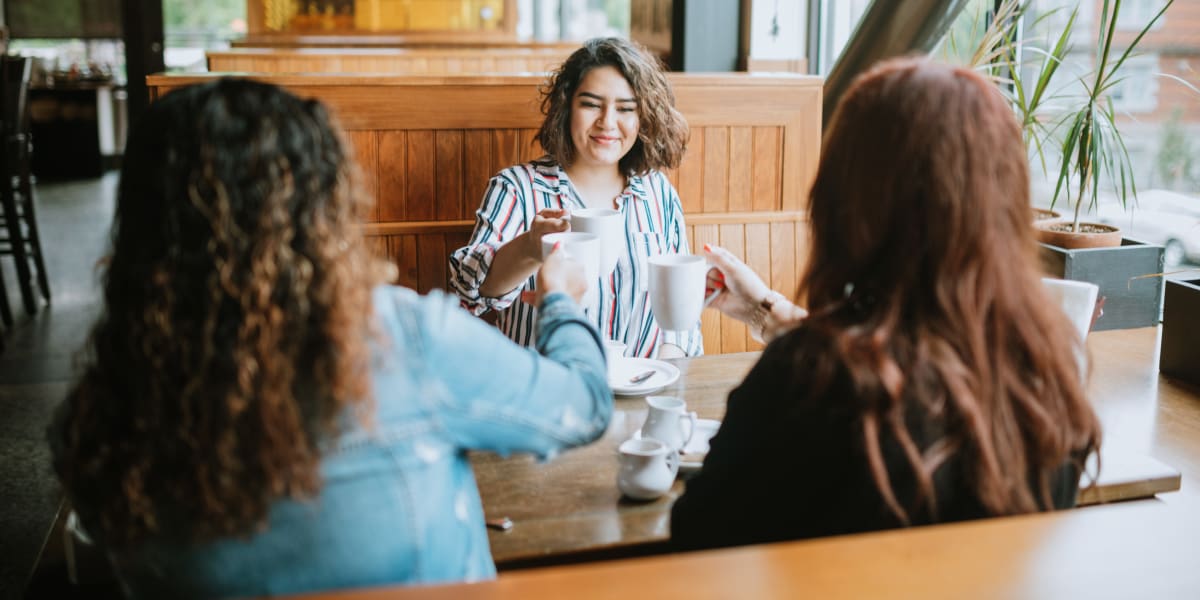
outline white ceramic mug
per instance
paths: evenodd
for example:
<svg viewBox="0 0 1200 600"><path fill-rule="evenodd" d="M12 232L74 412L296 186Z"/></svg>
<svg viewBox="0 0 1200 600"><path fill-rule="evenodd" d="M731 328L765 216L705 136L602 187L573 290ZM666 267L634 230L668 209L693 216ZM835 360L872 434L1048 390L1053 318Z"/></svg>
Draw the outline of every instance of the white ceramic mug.
<svg viewBox="0 0 1200 600"><path fill-rule="evenodd" d="M688 331L695 327L698 322L705 303L705 289L706 277L709 266L703 257L696 255L674 254L648 258L649 270L649 293L654 316L661 328L672 331Z"/></svg>
<svg viewBox="0 0 1200 600"><path fill-rule="evenodd" d="M570 217L572 231L596 234L600 241L600 257L599 272L601 276L606 276L613 271L621 255L627 250L625 219L619 211L607 208L591 208L572 211Z"/></svg>
<svg viewBox="0 0 1200 600"><path fill-rule="evenodd" d="M661 441L649 438L625 440L618 448L620 462L617 481L618 489L627 497L638 500L653 500L663 495L671 489L679 468L679 454Z"/></svg>
<svg viewBox="0 0 1200 600"><path fill-rule="evenodd" d="M1043 285L1048 297L1062 309L1069 322L1073 325L1082 340L1086 340L1094 313L1099 289L1097 285L1087 282L1049 278L1042 278Z"/></svg>
<svg viewBox="0 0 1200 600"><path fill-rule="evenodd" d="M594 301L597 290L597 281L599 277L600 255L600 240L595 234L579 232L562 232L544 235L541 239L543 260L551 253L556 243L562 242L562 249L574 260L580 263L584 269L584 274L588 287L581 302L584 307L590 306Z"/></svg>
<svg viewBox="0 0 1200 600"><path fill-rule="evenodd" d="M648 409L647 417L641 429L641 437L660 440L673 450L680 450L689 443L696 429L697 416L695 412L686 411L686 404L681 398L665 396L651 396L646 398Z"/></svg>

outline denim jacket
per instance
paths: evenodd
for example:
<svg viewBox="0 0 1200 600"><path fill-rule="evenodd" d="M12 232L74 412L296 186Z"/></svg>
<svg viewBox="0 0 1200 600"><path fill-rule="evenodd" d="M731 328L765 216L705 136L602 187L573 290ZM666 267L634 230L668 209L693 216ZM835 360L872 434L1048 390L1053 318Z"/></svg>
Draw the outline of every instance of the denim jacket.
<svg viewBox="0 0 1200 600"><path fill-rule="evenodd" d="M538 312L537 352L515 345L496 330L460 309L456 301L438 291L424 297L403 288L381 287L372 297L380 336L373 348L374 417L365 429L355 415L344 418L340 437L325 441L322 465L323 485L316 499L300 501L282 498L271 508L265 529L241 537L211 541L198 545L155 540L128 554L111 557L128 592L135 597L206 597L253 596L400 583L428 583L486 579L495 577L479 496L466 451L531 452L547 461L561 450L593 441L605 431L613 410L600 339L573 301L563 294L550 294Z"/></svg>

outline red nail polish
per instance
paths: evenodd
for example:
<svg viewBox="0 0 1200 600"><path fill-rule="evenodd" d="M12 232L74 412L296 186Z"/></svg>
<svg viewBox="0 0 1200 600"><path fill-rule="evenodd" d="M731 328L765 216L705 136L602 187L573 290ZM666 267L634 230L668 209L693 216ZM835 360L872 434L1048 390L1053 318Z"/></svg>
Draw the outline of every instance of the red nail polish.
<svg viewBox="0 0 1200 600"><path fill-rule="evenodd" d="M556 250L560 249L562 245L562 241L556 241L552 249Z"/></svg>

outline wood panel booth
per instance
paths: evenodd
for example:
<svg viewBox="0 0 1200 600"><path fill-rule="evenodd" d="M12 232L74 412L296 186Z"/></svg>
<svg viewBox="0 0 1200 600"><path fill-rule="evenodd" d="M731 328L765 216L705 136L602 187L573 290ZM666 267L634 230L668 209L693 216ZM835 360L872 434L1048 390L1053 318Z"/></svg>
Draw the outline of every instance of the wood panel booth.
<svg viewBox="0 0 1200 600"><path fill-rule="evenodd" d="M548 47L456 48L422 47L410 48L242 48L206 52L208 71L213 72L280 73L386 73L395 74L510 73L526 72L543 73L558 67L576 48Z"/></svg>
<svg viewBox="0 0 1200 600"><path fill-rule="evenodd" d="M263 74L249 77L281 85L302 96L318 98L331 107L353 143L368 186L377 201L366 230L377 250L399 266L401 284L423 291L446 286L449 253L467 242L488 179L501 169L542 155L533 137L542 120L537 89L545 76L532 74L492 76L465 75L427 76L313 75ZM803 75L730 73L714 74L671 73L670 77L680 109L692 128L684 164L667 174L680 193L692 249L716 242L743 258L775 289L791 295L808 250L805 198L816 170L820 143L822 79ZM757 348L743 324L706 310L702 322L706 353L734 352ZM174 88L219 77L211 74L152 75L146 79L153 99Z"/></svg>

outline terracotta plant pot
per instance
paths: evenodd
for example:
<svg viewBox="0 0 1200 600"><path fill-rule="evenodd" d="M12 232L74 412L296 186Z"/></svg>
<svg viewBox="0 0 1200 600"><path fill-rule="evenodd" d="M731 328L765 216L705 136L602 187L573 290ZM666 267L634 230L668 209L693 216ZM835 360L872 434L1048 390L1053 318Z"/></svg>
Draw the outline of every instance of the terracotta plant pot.
<svg viewBox="0 0 1200 600"><path fill-rule="evenodd" d="M1038 241L1047 244L1068 249L1095 248L1116 247L1121 245L1122 235L1120 229L1109 225L1094 223L1080 223L1080 232L1072 232L1072 223L1063 221L1039 220L1034 223L1037 233Z"/></svg>

